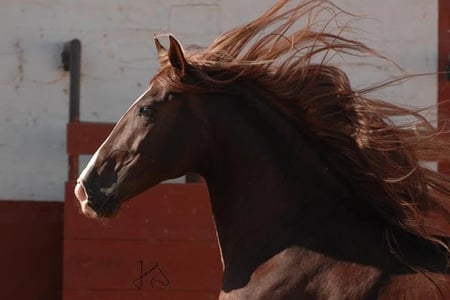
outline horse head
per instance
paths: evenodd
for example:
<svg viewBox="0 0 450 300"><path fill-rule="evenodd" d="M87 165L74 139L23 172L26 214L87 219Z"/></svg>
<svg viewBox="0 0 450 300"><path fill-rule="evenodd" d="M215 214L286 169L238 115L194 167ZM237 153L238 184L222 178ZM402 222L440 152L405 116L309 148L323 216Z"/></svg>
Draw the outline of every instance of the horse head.
<svg viewBox="0 0 450 300"><path fill-rule="evenodd" d="M174 92L168 84L163 84L161 80L157 80L158 74L150 83L149 87L131 106L118 122L108 137L95 153L86 167L78 178L75 193L80 203L84 214L91 217L109 217L115 215L123 202L150 187L164 180L175 178L183 175L194 168L193 163L202 156L200 136L201 121L195 117L192 106L195 101L188 101L192 96L180 93ZM159 60L163 67L161 72L170 72L181 80L186 77L188 64L185 58L183 48L174 37L169 36L170 45L167 50L155 39Z"/></svg>

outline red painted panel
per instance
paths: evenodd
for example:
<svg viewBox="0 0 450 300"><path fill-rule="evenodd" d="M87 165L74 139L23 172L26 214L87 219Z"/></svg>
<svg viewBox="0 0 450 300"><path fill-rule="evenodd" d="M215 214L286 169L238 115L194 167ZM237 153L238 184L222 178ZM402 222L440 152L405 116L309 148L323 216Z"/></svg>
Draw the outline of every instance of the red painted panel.
<svg viewBox="0 0 450 300"><path fill-rule="evenodd" d="M218 300L218 292L187 291L169 291L165 292L157 291L123 291L117 294L117 291L99 290L91 291L93 290L73 291L70 290L65 292L64 297L65 300L144 300L194 300Z"/></svg>
<svg viewBox="0 0 450 300"><path fill-rule="evenodd" d="M439 71L443 71L447 68L449 60L450 50L450 1L446 0L439 0L439 33L438 31L439 39L439 43L438 47L439 55L438 65ZM439 96L440 100L450 99L450 81L446 79L446 75L442 74L439 77ZM450 110L446 112L450 113Z"/></svg>
<svg viewBox="0 0 450 300"><path fill-rule="evenodd" d="M79 123L69 123L67 126L67 151L69 155L90 154L94 153L111 131L114 125L107 123L95 123L81 122Z"/></svg>
<svg viewBox="0 0 450 300"><path fill-rule="evenodd" d="M68 183L66 189L64 244L64 299L217 299L222 277L222 270L206 185L200 184L161 184L147 191L126 203L116 218L100 222L86 218L80 214L78 204L73 195L73 184ZM143 274L142 280L138 279Z"/></svg>
<svg viewBox="0 0 450 300"><path fill-rule="evenodd" d="M65 239L112 239L145 240L149 239L156 240L199 240L216 241L216 237L206 185L201 184L163 184L155 187L141 194L123 205L117 217L100 222L96 220L89 219L81 215L78 202L73 195L73 184L68 184L66 191L65 218L65 226L64 235Z"/></svg>
<svg viewBox="0 0 450 300"><path fill-rule="evenodd" d="M65 290L101 290L132 291L219 291L221 278L221 267L215 251L215 242L184 241L172 242L131 241L111 240L67 240L63 243L66 250L64 258L65 273L64 280Z"/></svg>
<svg viewBox="0 0 450 300"><path fill-rule="evenodd" d="M57 300L61 299L62 287L62 239L63 217L63 202L2 201L0 203L0 285L1 299Z"/></svg>
<svg viewBox="0 0 450 300"><path fill-rule="evenodd" d="M450 63L450 0L439 0L439 27L438 31L439 39L439 50L438 68L441 72L447 69ZM450 116L450 81L444 73L439 75L438 85L439 113L439 118L441 126L446 126L447 130L450 130L450 124L448 124ZM450 166L448 165L440 164L440 170L450 174Z"/></svg>

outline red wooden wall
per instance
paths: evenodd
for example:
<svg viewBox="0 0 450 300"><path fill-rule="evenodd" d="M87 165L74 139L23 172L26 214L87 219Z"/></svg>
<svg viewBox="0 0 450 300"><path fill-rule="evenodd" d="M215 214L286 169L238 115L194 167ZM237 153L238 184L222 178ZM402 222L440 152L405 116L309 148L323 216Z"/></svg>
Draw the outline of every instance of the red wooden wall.
<svg viewBox="0 0 450 300"><path fill-rule="evenodd" d="M103 300L112 299L124 299L128 300L141 299L217 299L222 275L222 271L207 189L203 184L162 184L138 196L124 204L118 216L113 219L102 221L88 219L80 214L79 206L73 194L74 182L66 184L64 220L64 267L63 292L64 300L93 299ZM111 129L111 124L73 123L68 125L68 154L75 155L94 152Z"/></svg>
<svg viewBox="0 0 450 300"><path fill-rule="evenodd" d="M438 37L439 41L438 50L439 52L438 67L439 72L447 69L450 73L450 0L439 0L439 24ZM440 74L438 81L438 98L440 102L439 112L441 124L441 126L445 126L450 131L450 124L444 124L450 119L450 75ZM450 166L441 164L440 169L450 174Z"/></svg>
<svg viewBox="0 0 450 300"><path fill-rule="evenodd" d="M450 59L450 0L439 0L439 38L438 36L439 42L438 49L439 53L438 68L441 72L449 67ZM439 101L443 102L444 101L450 100L450 81L444 73L439 76L438 97ZM447 103L446 105L442 105L440 112L448 118L450 115L450 105Z"/></svg>
<svg viewBox="0 0 450 300"><path fill-rule="evenodd" d="M39 300L61 300L62 268L62 240L63 218L63 202L7 201L1 199L0 204L0 299L10 300L14 299Z"/></svg>

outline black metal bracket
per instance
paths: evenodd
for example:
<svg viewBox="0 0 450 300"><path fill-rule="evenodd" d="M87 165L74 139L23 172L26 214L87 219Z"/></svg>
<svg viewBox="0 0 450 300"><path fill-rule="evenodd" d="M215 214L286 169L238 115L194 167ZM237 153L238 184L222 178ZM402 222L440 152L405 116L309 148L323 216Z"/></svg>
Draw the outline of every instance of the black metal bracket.
<svg viewBox="0 0 450 300"><path fill-rule="evenodd" d="M80 94L80 85L81 63L81 43L79 39L74 39L64 44L64 49L61 55L64 71L70 71L70 82L69 105L69 122L79 122Z"/></svg>
<svg viewBox="0 0 450 300"><path fill-rule="evenodd" d="M81 65L81 43L79 39L74 39L65 43L63 51L61 54L61 58L64 70L70 72L69 111L69 123L74 123L79 122L80 106L80 87ZM71 155L70 153L68 158L69 168L68 179L74 181L78 176L79 165L78 160L78 155Z"/></svg>

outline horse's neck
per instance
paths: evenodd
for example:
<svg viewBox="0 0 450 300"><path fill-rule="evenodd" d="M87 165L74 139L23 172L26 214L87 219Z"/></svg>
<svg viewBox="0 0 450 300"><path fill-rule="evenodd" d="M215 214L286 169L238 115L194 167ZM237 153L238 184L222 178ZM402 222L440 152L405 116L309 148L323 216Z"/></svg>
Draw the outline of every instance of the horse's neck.
<svg viewBox="0 0 450 300"><path fill-rule="evenodd" d="M207 181L225 269L225 277L229 273L246 277L259 265L274 255L290 247L302 247L327 253L329 244L343 243L355 237L344 235L349 227L365 227L353 223L342 202L345 192L337 178L321 163L315 152L306 145L297 132L281 115L273 112L266 105L241 105L235 100L220 99L210 103L217 113L213 115L214 145L211 157L206 162L208 166L203 174ZM333 235L342 233L338 240Z"/></svg>

